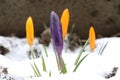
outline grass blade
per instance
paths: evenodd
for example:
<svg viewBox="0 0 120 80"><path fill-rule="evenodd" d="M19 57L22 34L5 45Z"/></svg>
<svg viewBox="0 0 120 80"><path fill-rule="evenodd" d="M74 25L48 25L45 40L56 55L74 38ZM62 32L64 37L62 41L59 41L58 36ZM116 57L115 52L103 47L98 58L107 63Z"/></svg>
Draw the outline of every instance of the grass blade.
<svg viewBox="0 0 120 80"><path fill-rule="evenodd" d="M39 76L36 70L32 64L30 63L31 66L34 72L35 76L35 77L39 77Z"/></svg>
<svg viewBox="0 0 120 80"><path fill-rule="evenodd" d="M58 68L58 70L60 70L58 58L56 51L53 46L54 45L52 45L54 53L55 53L56 60Z"/></svg>
<svg viewBox="0 0 120 80"><path fill-rule="evenodd" d="M62 57L61 56L62 62L62 69L61 73L66 74L64 73L68 73L67 72L66 66Z"/></svg>
<svg viewBox="0 0 120 80"><path fill-rule="evenodd" d="M75 72L82 62L88 55L88 54L84 56L76 65L73 71L74 72Z"/></svg>
<svg viewBox="0 0 120 80"><path fill-rule="evenodd" d="M33 62L34 64L34 68L35 66L36 72L37 72L39 77L41 76L40 72L35 62Z"/></svg>
<svg viewBox="0 0 120 80"><path fill-rule="evenodd" d="M75 64L74 62L75 66L78 62L83 52L89 41L89 39L88 39L82 48L77 58L76 59Z"/></svg>
<svg viewBox="0 0 120 80"><path fill-rule="evenodd" d="M65 47L65 53L67 51L69 44L70 38L71 40L72 35L75 25L74 23L72 26L72 28L70 34L69 34L67 43Z"/></svg>
<svg viewBox="0 0 120 80"><path fill-rule="evenodd" d="M44 50L46 55L47 58L48 56L48 55L45 45L43 45Z"/></svg>
<svg viewBox="0 0 120 80"><path fill-rule="evenodd" d="M51 77L51 70L49 73L49 77Z"/></svg>
<svg viewBox="0 0 120 80"><path fill-rule="evenodd" d="M73 31L75 27L75 24L73 24L72 27L70 34L68 38L69 42L72 36Z"/></svg>
<svg viewBox="0 0 120 80"><path fill-rule="evenodd" d="M42 57L42 63L43 71L47 72L46 71L46 67L45 62L43 56Z"/></svg>
<svg viewBox="0 0 120 80"><path fill-rule="evenodd" d="M34 53L33 48L30 48L31 53L32 57L32 59L35 59L36 58L35 51Z"/></svg>
<svg viewBox="0 0 120 80"><path fill-rule="evenodd" d="M104 45L103 43L102 46L101 46L99 51L98 54L99 56L101 53L102 49Z"/></svg>
<svg viewBox="0 0 120 80"><path fill-rule="evenodd" d="M45 23L43 23L44 28L47 29L47 27Z"/></svg>
<svg viewBox="0 0 120 80"><path fill-rule="evenodd" d="M60 70L58 58L57 54L54 49L56 60L58 68L58 70Z"/></svg>
<svg viewBox="0 0 120 80"><path fill-rule="evenodd" d="M102 55L102 54L108 43L108 41L104 44L106 45L103 44L100 49L98 53L98 55Z"/></svg>

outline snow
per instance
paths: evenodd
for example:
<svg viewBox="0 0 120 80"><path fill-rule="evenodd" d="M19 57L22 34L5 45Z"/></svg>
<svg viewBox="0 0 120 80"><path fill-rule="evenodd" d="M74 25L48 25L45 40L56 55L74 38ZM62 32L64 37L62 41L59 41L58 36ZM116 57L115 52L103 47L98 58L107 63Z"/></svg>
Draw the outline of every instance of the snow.
<svg viewBox="0 0 120 80"><path fill-rule="evenodd" d="M55 56L51 42L50 45L47 47L46 47L48 55L48 57L46 57L43 45L39 44L37 37L34 42L33 48L36 48L41 51L41 56L42 54L45 60L47 72L44 72L42 69L42 62L41 57L37 59L31 60L29 59L28 55L29 47L27 43L25 38L19 39L21 38L11 37L6 37L0 36L0 45L1 45L9 49L10 50L5 56L1 55L0 56L0 66L7 67L8 69L8 73L17 80L43 80L41 79L46 80L120 80L120 69L119 71L120 65L119 63L120 59L120 49L119 51L120 45L120 38L116 37L107 38L97 39L96 42L96 47L94 51L95 52L91 52L89 46L89 44L85 49L85 51L82 56L89 54L79 67L76 72L73 72L75 59L76 59L78 55L81 48L81 47L75 50L76 51L71 51L68 49L66 53L65 48L63 49L62 56L66 65L67 69L67 73L65 74L60 74L60 73L57 68L57 65ZM30 63L33 64L33 60L35 62L39 69L42 76L40 77L34 77L34 72L31 67ZM115 76L112 77L107 79L104 77L109 74L110 74L114 67L118 67L118 70ZM108 41L108 43L103 52L102 55L97 54L100 50L101 46L106 44L107 43ZM51 77L49 77L49 73L51 72Z"/></svg>

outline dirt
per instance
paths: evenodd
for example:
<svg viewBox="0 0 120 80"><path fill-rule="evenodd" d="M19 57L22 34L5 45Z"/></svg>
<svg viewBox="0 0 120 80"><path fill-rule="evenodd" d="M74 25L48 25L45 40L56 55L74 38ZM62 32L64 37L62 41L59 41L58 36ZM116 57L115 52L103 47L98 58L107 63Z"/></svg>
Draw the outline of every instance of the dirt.
<svg viewBox="0 0 120 80"><path fill-rule="evenodd" d="M0 54L4 55L8 53L10 51L8 49L1 45L0 46Z"/></svg>
<svg viewBox="0 0 120 80"><path fill-rule="evenodd" d="M43 23L47 23L46 24L48 27L49 25L50 12L53 10L57 12L55 13L58 13L59 17L61 17L62 11L66 8L68 8L70 12L70 16L69 31L70 31L73 24L75 24L75 28L74 32L75 32L83 39L87 39L88 37L88 32L91 25L93 25L97 34L97 35L101 35L105 37L109 37L120 32L120 0L91 0L77 0L79 1L73 0L54 0L56 1L48 0L11 0L13 1L7 0L0 0L0 35L9 36L10 34L13 35L13 34L19 37L24 37L26 36L25 31L25 23L28 16L32 16L34 24L35 30L35 36L40 36L40 35L43 31L44 30Z"/></svg>

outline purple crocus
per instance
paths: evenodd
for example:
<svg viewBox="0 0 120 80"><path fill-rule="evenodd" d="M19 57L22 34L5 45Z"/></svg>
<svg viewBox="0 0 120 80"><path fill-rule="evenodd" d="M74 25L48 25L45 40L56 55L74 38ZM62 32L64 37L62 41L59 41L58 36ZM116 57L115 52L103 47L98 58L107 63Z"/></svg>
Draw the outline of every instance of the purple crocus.
<svg viewBox="0 0 120 80"><path fill-rule="evenodd" d="M54 49L56 50L58 58L60 70L62 70L62 64L61 59L62 61L61 57L63 46L63 42L62 31L62 27L58 16L53 10L50 15L50 25L51 37L52 35Z"/></svg>

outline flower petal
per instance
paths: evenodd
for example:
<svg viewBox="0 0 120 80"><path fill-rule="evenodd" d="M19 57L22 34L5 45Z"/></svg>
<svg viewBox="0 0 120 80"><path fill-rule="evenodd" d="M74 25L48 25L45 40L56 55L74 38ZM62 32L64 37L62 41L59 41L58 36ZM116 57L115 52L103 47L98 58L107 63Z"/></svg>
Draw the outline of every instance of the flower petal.
<svg viewBox="0 0 120 80"><path fill-rule="evenodd" d="M69 12L68 8L64 10L61 17L62 30L63 35L63 39L64 39L67 33L68 29L69 21L69 16L70 18L69 13Z"/></svg>
<svg viewBox="0 0 120 80"><path fill-rule="evenodd" d="M53 10L50 15L50 23L51 37L52 35L54 49L55 49L57 53L60 66L60 69L62 65L61 62L61 57L60 57L62 53L63 45L62 31L62 29L60 21L58 16Z"/></svg>
<svg viewBox="0 0 120 80"><path fill-rule="evenodd" d="M34 28L33 24L32 17L28 17L27 21L26 22L26 36L28 44L31 46L33 45L34 37Z"/></svg>
<svg viewBox="0 0 120 80"><path fill-rule="evenodd" d="M89 42L91 51L93 51L96 45L95 42L96 39L95 32L94 28L91 26L89 32Z"/></svg>
<svg viewBox="0 0 120 80"><path fill-rule="evenodd" d="M51 13L50 22L50 26L51 34L53 41L54 48L57 49L58 52L60 53L62 51L63 45L62 32L62 30L61 23L60 23L58 15L53 11Z"/></svg>

